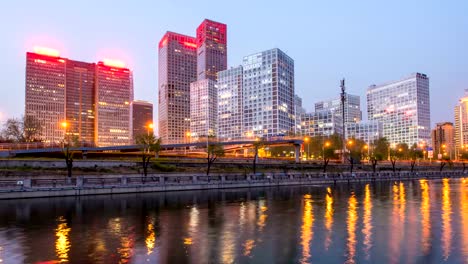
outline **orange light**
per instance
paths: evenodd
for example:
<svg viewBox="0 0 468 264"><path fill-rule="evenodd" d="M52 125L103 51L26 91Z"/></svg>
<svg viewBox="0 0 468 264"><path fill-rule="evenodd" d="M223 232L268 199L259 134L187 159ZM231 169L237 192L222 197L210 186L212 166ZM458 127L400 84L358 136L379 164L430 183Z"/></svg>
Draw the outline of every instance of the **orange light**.
<svg viewBox="0 0 468 264"><path fill-rule="evenodd" d="M191 136L191 132L186 132L186 136L189 137Z"/></svg>
<svg viewBox="0 0 468 264"><path fill-rule="evenodd" d="M48 56L55 57L59 57L60 54L58 50L52 49L51 48L35 46L33 49L35 53Z"/></svg>
<svg viewBox="0 0 468 264"><path fill-rule="evenodd" d="M196 48L197 48L197 45L195 43L187 42L183 42L184 45L189 47Z"/></svg>
<svg viewBox="0 0 468 264"><path fill-rule="evenodd" d="M68 126L67 122L62 122L61 125L64 129L65 128Z"/></svg>
<svg viewBox="0 0 468 264"><path fill-rule="evenodd" d="M66 60L62 59L57 60L62 63L65 63L65 61Z"/></svg>
<svg viewBox="0 0 468 264"><path fill-rule="evenodd" d="M103 63L104 65L112 67L123 68L126 66L124 62L119 60L105 59L104 58Z"/></svg>
<svg viewBox="0 0 468 264"><path fill-rule="evenodd" d="M151 123L147 126L151 129L153 129L153 125L154 127L153 123Z"/></svg>

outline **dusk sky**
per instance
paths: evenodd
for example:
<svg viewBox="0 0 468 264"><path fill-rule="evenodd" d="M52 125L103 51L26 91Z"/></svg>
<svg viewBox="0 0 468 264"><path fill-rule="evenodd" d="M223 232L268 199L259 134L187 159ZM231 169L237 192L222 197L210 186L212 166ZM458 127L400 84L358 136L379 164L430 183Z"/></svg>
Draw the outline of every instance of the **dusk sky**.
<svg viewBox="0 0 468 264"><path fill-rule="evenodd" d="M104 58L112 58L124 60L134 72L135 99L147 100L154 103L155 121L157 123L157 106L158 68L157 44L167 30L195 36L196 27L206 18L228 24L228 66L240 65L243 56L276 47L286 52L295 62L296 93L302 97L305 108L309 111L313 110L313 102L338 96L340 79L345 77L349 93L361 95L361 108L366 112L365 94L368 86L398 79L414 72L426 73L430 78L431 122L453 121L453 108L468 86L468 1L410 1L406 0L380 1L371 0L353 1L243 1L181 1L106 1L24 1L3 1L0 15L1 51L2 61L0 74L2 82L0 102L0 121L12 117L19 117L24 114L25 74L25 53L36 45L59 49L62 57L91 62Z"/></svg>

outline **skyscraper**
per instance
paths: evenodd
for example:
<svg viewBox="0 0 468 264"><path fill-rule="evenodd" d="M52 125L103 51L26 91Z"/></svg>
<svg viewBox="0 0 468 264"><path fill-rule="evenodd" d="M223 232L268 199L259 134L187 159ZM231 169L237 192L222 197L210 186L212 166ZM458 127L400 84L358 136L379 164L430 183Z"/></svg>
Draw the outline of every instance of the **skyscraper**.
<svg viewBox="0 0 468 264"><path fill-rule="evenodd" d="M360 97L357 95L346 94L345 105L345 122L348 123L354 122L358 122L362 120L362 114L360 106ZM315 103L315 111L331 110L338 115L342 116L342 109L341 100L339 97L333 99L322 101Z"/></svg>
<svg viewBox="0 0 468 264"><path fill-rule="evenodd" d="M159 43L159 58L158 56L159 73L158 109L159 135L165 144L172 143L180 143L184 142L185 135L190 129L190 84L196 80L197 76L197 44L196 39L192 37L171 32L167 32L163 37Z"/></svg>
<svg viewBox="0 0 468 264"><path fill-rule="evenodd" d="M455 141L457 152L461 153L462 150L466 151L468 148L468 90L465 90L465 96L460 99L458 105L456 105L454 110L455 116Z"/></svg>
<svg viewBox="0 0 468 264"><path fill-rule="evenodd" d="M210 79L216 81L218 72L227 69L227 28L226 24L221 23L206 19L198 26L196 33L197 51L197 79L199 80Z"/></svg>
<svg viewBox="0 0 468 264"><path fill-rule="evenodd" d="M367 95L368 119L379 121L383 124L383 136L387 138L392 145L400 143L405 143L410 146L414 144L429 144L431 139L430 136L430 116L429 79L425 74L415 73L403 79L380 85L373 85L368 88Z"/></svg>
<svg viewBox="0 0 468 264"><path fill-rule="evenodd" d="M92 63L83 62L71 60L67 60L66 65L66 110L67 134L75 136L78 141L83 144L94 144L95 101L94 99L95 93L95 77L96 65Z"/></svg>
<svg viewBox="0 0 468 264"><path fill-rule="evenodd" d="M295 128L294 78L294 61L290 57L280 50L276 48L244 57L243 62L243 105L244 111L243 115L244 131L244 136L250 135L259 137L293 133Z"/></svg>
<svg viewBox="0 0 468 264"><path fill-rule="evenodd" d="M191 138L194 140L200 139L201 137L214 136L216 132L217 124L217 88L216 81L209 79L203 79L195 82L191 84L190 96L190 110L191 114L190 131Z"/></svg>
<svg viewBox="0 0 468 264"><path fill-rule="evenodd" d="M228 140L239 139L243 137L243 126L242 122L243 110L243 74L242 65L228 70L218 72L218 127L217 136L222 140Z"/></svg>
<svg viewBox="0 0 468 264"><path fill-rule="evenodd" d="M300 120L301 120L300 131L301 135L314 137L317 136L330 136L334 134L343 134L342 117L331 110L323 110L311 113L305 113L301 115Z"/></svg>
<svg viewBox="0 0 468 264"><path fill-rule="evenodd" d="M136 100L132 102L132 116L133 124L132 122L133 132L134 139L136 136L149 134L149 133L153 134L153 104L146 101Z"/></svg>
<svg viewBox="0 0 468 264"><path fill-rule="evenodd" d="M131 71L120 62L110 61L98 62L96 66L96 81L95 98L96 102L95 125L95 143L99 146L110 146L131 144L132 140L132 126L131 119L130 104L133 100L133 79Z"/></svg>
<svg viewBox="0 0 468 264"><path fill-rule="evenodd" d="M34 52L26 52L26 59L25 97L25 116L35 118L41 126L41 134L38 138L47 143L60 143L64 138L66 129L60 125L66 121L65 107L66 103L66 59L59 57L59 52L54 50L42 48L36 48Z"/></svg>

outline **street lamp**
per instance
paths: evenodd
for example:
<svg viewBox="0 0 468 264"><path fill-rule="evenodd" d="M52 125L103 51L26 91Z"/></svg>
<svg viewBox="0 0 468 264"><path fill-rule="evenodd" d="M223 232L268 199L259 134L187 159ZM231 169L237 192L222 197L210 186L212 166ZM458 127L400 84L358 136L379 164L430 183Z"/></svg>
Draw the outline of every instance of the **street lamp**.
<svg viewBox="0 0 468 264"><path fill-rule="evenodd" d="M309 143L310 139L309 137L305 137L304 140L307 144L307 152L306 157L307 155L307 160L309 159L310 151L310 147L309 149L310 144Z"/></svg>
<svg viewBox="0 0 468 264"><path fill-rule="evenodd" d="M151 129L152 131L154 126L153 123L149 123L147 126L147 136L149 136L149 132Z"/></svg>
<svg viewBox="0 0 468 264"><path fill-rule="evenodd" d="M322 157L324 161L325 159L324 151L326 146L327 148L331 145L330 142L326 141L328 142L326 142L323 144L322 145Z"/></svg>
<svg viewBox="0 0 468 264"><path fill-rule="evenodd" d="M64 148L66 136L67 136L67 131L68 123L65 121L64 121L60 123L61 126L64 130L64 139L62 141L62 148Z"/></svg>

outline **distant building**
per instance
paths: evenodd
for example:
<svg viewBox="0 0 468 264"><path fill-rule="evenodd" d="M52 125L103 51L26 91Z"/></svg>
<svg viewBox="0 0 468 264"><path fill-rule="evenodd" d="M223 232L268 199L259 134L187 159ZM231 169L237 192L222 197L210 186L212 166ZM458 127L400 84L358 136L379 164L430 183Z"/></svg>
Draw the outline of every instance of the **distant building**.
<svg viewBox="0 0 468 264"><path fill-rule="evenodd" d="M362 112L360 106L360 97L356 95L346 94L345 105L345 123L350 123L354 122L354 123L358 122L362 120ZM342 116L342 111L341 98L337 98L315 103L315 111L321 111L328 110L332 111L341 116Z"/></svg>
<svg viewBox="0 0 468 264"><path fill-rule="evenodd" d="M64 140L66 136L73 136L82 145L89 145L108 146L129 144L131 136L130 103L133 99L133 81L131 71L119 62L100 62L96 64L72 60L60 57L58 51L39 47L35 52L26 52L26 79L25 116L35 118L41 126L41 132L40 139L47 143L59 143Z"/></svg>
<svg viewBox="0 0 468 264"><path fill-rule="evenodd" d="M217 118L218 112L217 108L218 104L217 88L216 81L209 79L204 79L192 83L190 93L190 131L186 131L190 134L191 140L197 141L202 137L215 136L217 125Z"/></svg>
<svg viewBox="0 0 468 264"><path fill-rule="evenodd" d="M455 152L454 131L455 133L453 123L449 122L445 122L441 123L437 123L435 128L433 129L431 134L432 140L432 144L434 153L440 154L444 157L454 158Z"/></svg>
<svg viewBox="0 0 468 264"><path fill-rule="evenodd" d="M357 123L351 122L346 124L346 132L347 138L353 138L362 140L369 145L376 141L379 138L383 137L383 127L381 122L375 121L362 121Z"/></svg>
<svg viewBox="0 0 468 264"><path fill-rule="evenodd" d="M243 112L243 70L241 65L230 69L218 72L218 129L217 136L222 140L228 140L239 139L243 137L243 118L242 120Z"/></svg>
<svg viewBox="0 0 468 264"><path fill-rule="evenodd" d="M37 52L26 52L26 68L25 91L25 116L35 118L39 123L41 127L41 140L47 143L58 143L64 140L66 127L62 127L62 123L66 122L66 114L65 110L66 100L66 59L59 57L58 52L45 50L46 51L38 50Z"/></svg>
<svg viewBox="0 0 468 264"><path fill-rule="evenodd" d="M140 135L153 134L154 125L153 122L153 104L150 102L138 100L132 101L132 116L133 124L132 122L133 132L133 138Z"/></svg>
<svg viewBox="0 0 468 264"><path fill-rule="evenodd" d="M468 88L465 92L465 96L460 99L458 105L456 105L454 110L455 116L455 140L456 148L458 153L468 150Z"/></svg>
<svg viewBox="0 0 468 264"><path fill-rule="evenodd" d="M306 136L314 137L319 136L330 136L334 134L343 134L342 121L342 117L338 115L332 110L324 110L311 113L302 114L300 118L301 122L301 135Z"/></svg>
<svg viewBox="0 0 468 264"><path fill-rule="evenodd" d="M209 79L215 81L217 80L217 73L227 69L227 28L226 24L221 23L206 19L198 26L196 34L197 50L197 80Z"/></svg>
<svg viewBox="0 0 468 264"><path fill-rule="evenodd" d="M414 144L428 144L431 142L430 133L430 114L429 79L425 74L415 73L403 79L380 85L373 85L368 88L367 93L368 118L372 121L380 121L383 125L383 136L387 138L392 145L400 143L405 143L410 146Z"/></svg>
<svg viewBox="0 0 468 264"><path fill-rule="evenodd" d="M295 130L294 71L294 61L290 57L280 50L275 48L244 57L243 62L243 105L244 110L243 117L243 132L245 137L253 137L272 136L293 133Z"/></svg>
<svg viewBox="0 0 468 264"><path fill-rule="evenodd" d="M131 71L122 65L104 62L98 62L96 66L96 82L95 97L96 103L95 126L95 143L99 146L106 146L127 145L132 143L132 124L131 119L130 104L133 100L133 79Z"/></svg>
<svg viewBox="0 0 468 264"><path fill-rule="evenodd" d="M297 95L294 96L295 114L294 116L295 120L295 132L296 134L300 134L301 133L300 129L301 123L301 118L302 114L306 113L306 111L303 107L302 102L302 98Z"/></svg>
<svg viewBox="0 0 468 264"><path fill-rule="evenodd" d="M190 83L194 82L197 78L197 43L195 38L177 33L167 32L162 38L159 43L158 70L159 81L158 102L158 123L159 135L166 144L185 142L186 132L190 130Z"/></svg>

